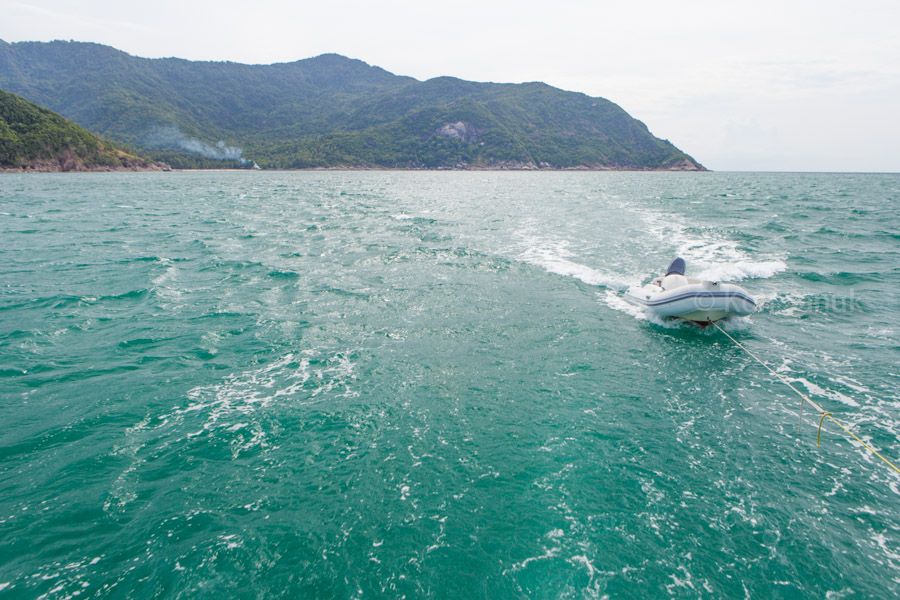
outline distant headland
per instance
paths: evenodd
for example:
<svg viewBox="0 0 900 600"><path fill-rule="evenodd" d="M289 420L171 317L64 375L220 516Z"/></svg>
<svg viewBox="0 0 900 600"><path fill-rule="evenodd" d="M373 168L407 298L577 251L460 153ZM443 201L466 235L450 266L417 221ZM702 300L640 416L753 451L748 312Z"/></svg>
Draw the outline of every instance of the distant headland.
<svg viewBox="0 0 900 600"><path fill-rule="evenodd" d="M22 42L11 44L0 41L0 88L56 112L94 134L128 148L129 152L146 157L144 168L163 168L162 163L178 168L375 169L619 170L702 171L706 168L671 143L653 136L646 126L609 100L554 88L542 83L504 84L471 82L445 76L420 82L334 53L294 62L267 65L138 58L104 45L78 42ZM14 139L0 121L0 152L10 153ZM134 156L108 168L138 168ZM69 166L91 168L90 162L73 158ZM30 159L37 169L42 162Z"/></svg>
<svg viewBox="0 0 900 600"><path fill-rule="evenodd" d="M14 94L0 90L0 171L30 172L109 171L125 171L170 170L167 164L153 162L127 152L104 140L53 112Z"/></svg>

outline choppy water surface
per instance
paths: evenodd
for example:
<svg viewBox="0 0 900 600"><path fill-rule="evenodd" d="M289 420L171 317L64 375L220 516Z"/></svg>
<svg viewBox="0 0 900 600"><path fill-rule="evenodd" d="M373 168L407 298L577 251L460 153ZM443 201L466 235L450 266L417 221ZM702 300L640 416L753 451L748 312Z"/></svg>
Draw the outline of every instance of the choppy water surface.
<svg viewBox="0 0 900 600"><path fill-rule="evenodd" d="M900 175L542 173L241 173L3 175L0 187L0 598L145 597L488 598L886 598L900 595L900 478L827 424L815 446L817 419L808 409L798 435L798 398L715 330L654 321L621 301L622 290L657 274L677 253L687 259L689 275L739 282L761 301L760 313L725 324L728 331L888 456L900 460Z"/></svg>

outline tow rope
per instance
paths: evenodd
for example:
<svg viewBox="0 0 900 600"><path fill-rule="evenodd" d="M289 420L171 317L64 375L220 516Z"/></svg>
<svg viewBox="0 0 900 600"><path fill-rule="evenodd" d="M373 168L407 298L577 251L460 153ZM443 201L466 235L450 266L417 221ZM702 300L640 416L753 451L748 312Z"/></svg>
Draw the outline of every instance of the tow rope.
<svg viewBox="0 0 900 600"><path fill-rule="evenodd" d="M806 402L811 406L819 413L820 417L817 436L817 446L820 445L821 430L824 420L827 418L860 444L886 464L896 473L900 474L900 469L890 461L833 417L831 412L826 411L822 408L805 394L799 390L786 378L774 370L743 345L739 342L716 323L711 323L737 346L758 362L783 383L795 392L801 397L800 416L800 423L802 426L802 417L803 403Z"/></svg>

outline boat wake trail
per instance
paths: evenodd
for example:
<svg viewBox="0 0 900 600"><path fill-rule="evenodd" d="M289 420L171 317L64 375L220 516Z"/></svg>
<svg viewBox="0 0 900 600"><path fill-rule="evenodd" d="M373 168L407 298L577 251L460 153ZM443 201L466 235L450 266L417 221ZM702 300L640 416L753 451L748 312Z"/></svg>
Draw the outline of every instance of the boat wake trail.
<svg viewBox="0 0 900 600"><path fill-rule="evenodd" d="M521 257L523 261L544 268L547 272L559 275L571 277L590 285L599 286L622 291L634 284L638 280L629 280L616 274L605 272L573 261L559 255L556 251L546 248L531 248L522 253Z"/></svg>
<svg viewBox="0 0 900 600"><path fill-rule="evenodd" d="M756 279L769 278L786 269L788 265L779 257L751 257L734 242L723 237L720 232L704 230L702 236L695 231L684 217L645 209L641 209L636 211L652 241L652 245L670 250L672 257L681 256L686 260L692 272L691 276L704 280L724 282L735 282L747 279ZM764 260L753 260L757 258L764 258Z"/></svg>
<svg viewBox="0 0 900 600"><path fill-rule="evenodd" d="M723 282L734 282L749 279L762 279L769 278L786 269L787 265L784 261L778 260L761 261L757 262L742 260L736 262L712 265L697 273L696 277L703 280Z"/></svg>
<svg viewBox="0 0 900 600"><path fill-rule="evenodd" d="M571 221L555 232L543 230L549 223L531 221L516 233L519 260L540 267L549 273L575 279L589 285L605 288L597 297L609 307L637 318L668 326L669 322L649 314L645 309L628 303L621 293L633 286L638 286L655 276L662 275L666 264L677 255L686 259L690 277L717 282L737 282L745 280L770 278L788 268L782 257L753 255L720 232L692 224L683 216L623 203L614 205L611 214L617 215L617 220L601 228L597 222L592 226Z"/></svg>

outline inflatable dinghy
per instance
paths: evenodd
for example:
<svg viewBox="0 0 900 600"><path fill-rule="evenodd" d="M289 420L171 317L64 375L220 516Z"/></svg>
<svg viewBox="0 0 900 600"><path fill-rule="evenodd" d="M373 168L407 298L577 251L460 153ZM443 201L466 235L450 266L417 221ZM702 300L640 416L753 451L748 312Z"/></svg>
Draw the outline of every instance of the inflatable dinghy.
<svg viewBox="0 0 900 600"><path fill-rule="evenodd" d="M643 286L634 286L625 293L625 301L642 306L652 314L660 318L675 317L706 324L731 316L747 316L756 310L756 302L748 292L739 286L732 284L688 278L684 276L685 264L684 259L676 258L670 265L665 276L654 280Z"/></svg>

